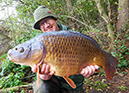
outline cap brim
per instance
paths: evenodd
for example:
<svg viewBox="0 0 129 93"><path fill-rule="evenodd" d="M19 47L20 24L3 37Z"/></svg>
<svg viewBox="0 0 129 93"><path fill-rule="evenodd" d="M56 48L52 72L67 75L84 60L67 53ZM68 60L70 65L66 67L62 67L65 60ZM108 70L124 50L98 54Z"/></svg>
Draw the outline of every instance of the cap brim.
<svg viewBox="0 0 129 93"><path fill-rule="evenodd" d="M34 28L40 30L40 25L39 24L41 20L42 20L50 16L46 16L46 17L38 21L34 24ZM56 16L52 16L53 17L56 19L58 18ZM51 16L51 15L50 15Z"/></svg>
<svg viewBox="0 0 129 93"><path fill-rule="evenodd" d="M42 19L34 24L34 28L40 30L40 28L39 23Z"/></svg>

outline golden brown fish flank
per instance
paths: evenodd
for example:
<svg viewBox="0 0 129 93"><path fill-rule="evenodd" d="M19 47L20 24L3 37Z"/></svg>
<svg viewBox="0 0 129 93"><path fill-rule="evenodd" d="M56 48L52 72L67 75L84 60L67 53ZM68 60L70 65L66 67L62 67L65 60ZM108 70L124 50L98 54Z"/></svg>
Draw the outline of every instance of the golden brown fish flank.
<svg viewBox="0 0 129 93"><path fill-rule="evenodd" d="M51 69L57 72L55 74L59 76L73 75L74 74L79 73L82 68L83 67L87 65L95 64L103 66L105 66L105 63L107 54L106 54L95 46L93 44L91 41L83 37L78 36L64 37L63 35L57 36L43 37L46 39L42 41L45 43L47 53L45 58L44 61L45 62L51 64L49 65L53 65ZM62 63L63 61L63 65L62 67ZM102 58L103 56L103 60Z"/></svg>

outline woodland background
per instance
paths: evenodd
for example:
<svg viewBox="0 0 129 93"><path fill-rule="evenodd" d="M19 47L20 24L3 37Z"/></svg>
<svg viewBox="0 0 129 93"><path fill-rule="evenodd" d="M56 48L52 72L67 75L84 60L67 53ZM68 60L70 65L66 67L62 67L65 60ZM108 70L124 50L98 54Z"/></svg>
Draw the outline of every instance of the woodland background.
<svg viewBox="0 0 129 93"><path fill-rule="evenodd" d="M115 74L116 76L114 80L115 83L108 82L106 79L103 71L95 76L99 77L98 80L94 80L94 76L85 81L85 85L84 87L87 93L91 93L96 92L100 93L106 91L109 93L116 93L120 92L121 93L125 93L129 92L129 83L125 84L122 83L127 82L125 81L129 82L129 72L128 74L129 66L129 0L0 0L0 3L4 3L5 4L1 4L1 10L3 10L7 7L15 6L17 12L15 14L11 15L10 14L7 18L1 19L0 20L0 91L4 91L6 90L10 93L14 93L14 91L16 91L14 86L25 85L27 85L31 83L36 80L36 74L32 73L31 69L30 67L17 65L11 62L8 58L6 52L7 54L8 49L13 47L18 44L26 41L41 33L41 31L37 30L36 31L33 27L34 24L33 13L36 8L41 5L44 5L50 9L56 14L58 18L58 22L68 26L72 29L81 33L89 35L95 39L106 52L109 52L119 60L119 64L117 68L117 72ZM24 90L26 89L20 88L22 89L16 88L22 93L27 93L29 92L25 92L29 90L32 92L32 90L28 89ZM13 87L12 89L8 91L7 88L10 88ZM116 83L115 80L119 82Z"/></svg>

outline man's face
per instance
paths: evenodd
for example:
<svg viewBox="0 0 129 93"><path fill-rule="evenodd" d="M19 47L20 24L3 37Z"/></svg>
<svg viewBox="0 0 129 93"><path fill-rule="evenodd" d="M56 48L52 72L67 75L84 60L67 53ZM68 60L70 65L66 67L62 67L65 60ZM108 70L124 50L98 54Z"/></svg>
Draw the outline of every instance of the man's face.
<svg viewBox="0 0 129 93"><path fill-rule="evenodd" d="M42 20L42 22L41 20L39 24L40 26L41 31L44 32L57 31L59 31L59 28L57 24L57 20L52 18L46 18Z"/></svg>

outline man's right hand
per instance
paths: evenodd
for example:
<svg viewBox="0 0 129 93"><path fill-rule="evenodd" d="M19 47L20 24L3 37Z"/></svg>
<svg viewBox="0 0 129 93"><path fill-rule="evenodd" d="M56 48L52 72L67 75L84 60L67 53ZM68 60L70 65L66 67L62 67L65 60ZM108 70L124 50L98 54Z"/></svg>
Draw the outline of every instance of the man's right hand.
<svg viewBox="0 0 129 93"><path fill-rule="evenodd" d="M42 68L40 70L40 75L39 73L40 78L44 80L48 80L51 79L51 78L55 72L54 71L50 71L50 65L49 65L45 63L43 63ZM35 65L32 67L32 71L35 73L36 73L38 68L37 69L37 65Z"/></svg>

